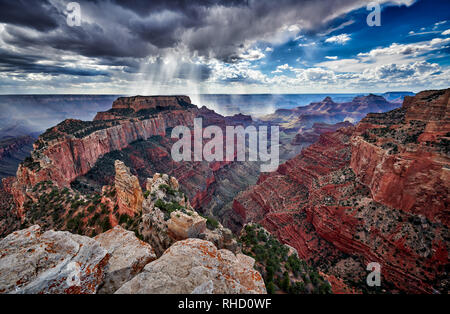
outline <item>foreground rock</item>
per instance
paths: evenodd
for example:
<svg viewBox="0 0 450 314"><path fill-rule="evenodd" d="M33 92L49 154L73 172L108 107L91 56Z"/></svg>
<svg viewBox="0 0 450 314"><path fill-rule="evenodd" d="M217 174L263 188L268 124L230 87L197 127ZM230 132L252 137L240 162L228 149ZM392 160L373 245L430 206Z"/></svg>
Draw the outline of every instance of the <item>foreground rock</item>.
<svg viewBox="0 0 450 314"><path fill-rule="evenodd" d="M150 245L136 238L133 232L128 231L117 225L116 227L94 238L100 243L102 247L106 249L111 256L105 268L105 278L98 292L102 294L110 294L115 292L122 285L131 279L142 270L144 266L156 259L155 253Z"/></svg>
<svg viewBox="0 0 450 314"><path fill-rule="evenodd" d="M260 274L253 269L254 260L241 254L235 255L227 250L218 250L212 243L197 239L188 239L174 244L157 260L147 265L141 273L121 287L116 293L121 294L179 294L202 293L227 294L250 293L266 293L264 282Z"/></svg>
<svg viewBox="0 0 450 314"><path fill-rule="evenodd" d="M90 238L63 232L48 231L43 233L38 225L23 230L15 232L0 241L0 293L50 294L95 294L103 278L103 270L109 259L109 255L98 242Z"/></svg>

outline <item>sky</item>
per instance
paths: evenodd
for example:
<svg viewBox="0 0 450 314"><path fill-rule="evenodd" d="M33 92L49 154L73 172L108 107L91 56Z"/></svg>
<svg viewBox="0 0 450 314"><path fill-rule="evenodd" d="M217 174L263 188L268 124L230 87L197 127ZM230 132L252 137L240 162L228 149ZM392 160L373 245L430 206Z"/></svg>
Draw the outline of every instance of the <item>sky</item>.
<svg viewBox="0 0 450 314"><path fill-rule="evenodd" d="M28 1L24 0L0 0L0 94L126 94L131 95L182 94L325 93L358 93L418 90L448 88L450 80L450 0L379 0L381 26L368 26L367 18L374 10L369 1L355 0L176 0L169 1L148 0L89 0L78 1L80 12L79 26L67 22L76 12L68 7L69 1L55 0Z"/></svg>

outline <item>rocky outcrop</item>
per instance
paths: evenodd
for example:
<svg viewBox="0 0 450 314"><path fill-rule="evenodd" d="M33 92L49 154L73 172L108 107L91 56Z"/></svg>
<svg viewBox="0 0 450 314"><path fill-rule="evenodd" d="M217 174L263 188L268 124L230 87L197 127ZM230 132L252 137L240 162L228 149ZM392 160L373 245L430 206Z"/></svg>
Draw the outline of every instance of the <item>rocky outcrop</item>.
<svg viewBox="0 0 450 314"><path fill-rule="evenodd" d="M75 235L65 232L48 231L42 234L39 226L32 226L30 228L12 233L0 241L0 293L50 294L89 294L96 293L98 287L102 282L105 266L109 261L109 253L96 241L87 237Z"/></svg>
<svg viewBox="0 0 450 314"><path fill-rule="evenodd" d="M42 232L40 227L36 225L26 229L14 232L0 241L0 293L29 294L89 294L98 293L102 294L121 293L150 293L154 294L171 293L266 293L265 287L261 275L253 269L254 259L240 254L236 255L227 250L219 250L210 242L198 239L190 239L177 242L167 250L159 260L149 244L137 239L133 232L128 231L118 226L92 239L84 236L75 235L68 232L52 231Z"/></svg>
<svg viewBox="0 0 450 314"><path fill-rule="evenodd" d="M116 161L115 166L116 175L115 178L115 188L117 195L118 205L120 214L126 213L130 216L133 216L141 210L144 198L142 190L137 177L131 174L129 168L125 166L123 162L119 161Z"/></svg>
<svg viewBox="0 0 450 314"><path fill-rule="evenodd" d="M202 217L191 212L184 213L182 212L172 212L168 221L167 225L169 236L175 240L183 240L189 238L198 238L201 234L205 232L206 228L206 219Z"/></svg>
<svg viewBox="0 0 450 314"><path fill-rule="evenodd" d="M116 120L112 122L90 122L84 123L80 121L68 120L40 136L32 156L32 160L25 163L18 169L17 178L21 184L34 185L40 181L51 180L61 187L68 186L75 178L88 172L94 165L98 158L109 152L116 150L121 150L133 142L140 139L147 139L152 136L158 135L165 136L166 128L173 127L177 125L192 125L194 116L191 111L166 111L146 120L131 119Z"/></svg>
<svg viewBox="0 0 450 314"><path fill-rule="evenodd" d="M240 194L234 201L235 218L242 224L248 222L258 222L283 242L295 248L300 256L311 264L319 266L325 274L338 277L352 283L361 281L357 288L368 289L362 276L355 281L354 273L365 274L365 266L371 262L377 262L382 266L383 288L392 292L399 291L425 293L446 292L448 288L449 212L448 208L449 182L448 177L449 161L447 132L444 125L448 125L448 100L449 90L423 92L411 99L407 97L402 108L383 114L370 114L355 128L351 127L322 135L318 142L305 149L300 155L281 165L277 171L260 177L257 185ZM347 268L341 261L347 258L346 254L353 256L357 261ZM434 125L439 125L444 128L437 133Z"/></svg>
<svg viewBox="0 0 450 314"><path fill-rule="evenodd" d="M75 120L67 120L41 135L31 156L17 170L17 182L14 186L13 195L21 212L29 190L38 183L49 180L60 188L69 187L76 179L96 185L96 191L101 192L102 186L114 184L114 163L117 158L118 151L123 151L124 160L142 182L156 172L169 173L178 178L191 199L195 208L206 214L224 216L230 207L220 212L232 199L235 193L244 186L254 183L259 172L259 166L246 163L241 163L228 167L232 162L214 163L174 162L170 156L170 151L174 142L166 132L167 129L178 125L192 126L194 117L203 118L204 127L212 124L221 126L241 124L246 125L252 123L251 117L242 115L231 117L224 117L204 108L200 109L191 104L189 98L183 96L169 97L140 97L119 98L108 112L99 113L94 121L86 122ZM221 193L224 187L221 181L216 181L216 176L230 178L234 180L228 188L228 193ZM247 180L236 180L234 175L247 172ZM108 165L108 171L105 171L105 160L110 160L108 154L115 156ZM215 194L213 198L206 196ZM88 187L92 192L93 186Z"/></svg>
<svg viewBox="0 0 450 314"><path fill-rule="evenodd" d="M177 241L183 240L189 238L200 238L212 242L220 248L226 248L235 251L238 249L237 243L233 237L231 231L225 228L219 223L213 219L200 216L192 207L187 197L179 189L179 184L176 178L163 174L156 173L152 179L147 179L146 187L147 191L147 196L143 203L142 220L138 230L145 240L151 244L159 257L168 247Z"/></svg>
<svg viewBox="0 0 450 314"><path fill-rule="evenodd" d="M260 274L253 269L254 260L241 254L235 255L231 252L226 250L218 250L212 243L197 239L188 239L176 243L172 246L157 260L145 266L144 271L122 286L116 293L121 294L181 294L200 293L231 294L266 293L264 282Z"/></svg>
<svg viewBox="0 0 450 314"><path fill-rule="evenodd" d="M104 269L105 276L98 292L102 294L109 294L113 293L125 283L141 272L144 266L156 259L154 251L150 245L138 239L133 232L126 230L119 226L116 227L93 238L100 243L102 247L108 251L110 258Z"/></svg>

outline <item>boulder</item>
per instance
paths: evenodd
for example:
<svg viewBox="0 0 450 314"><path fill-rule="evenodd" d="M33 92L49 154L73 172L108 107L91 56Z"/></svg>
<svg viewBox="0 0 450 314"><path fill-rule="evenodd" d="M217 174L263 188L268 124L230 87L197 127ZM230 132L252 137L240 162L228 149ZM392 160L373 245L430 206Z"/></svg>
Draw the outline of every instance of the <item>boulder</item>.
<svg viewBox="0 0 450 314"><path fill-rule="evenodd" d="M105 267L110 257L107 251L96 241L87 237L59 231L48 231L43 233L38 225L12 233L0 241L0 293L41 294L94 294L102 281Z"/></svg>
<svg viewBox="0 0 450 314"><path fill-rule="evenodd" d="M122 285L131 279L143 269L146 265L157 258L152 247L148 244L138 239L133 232L126 230L119 226L116 227L95 237L102 247L106 249L111 256L104 270L105 276L103 283L99 289L98 293L105 294L110 294L115 292Z"/></svg>
<svg viewBox="0 0 450 314"><path fill-rule="evenodd" d="M228 250L219 250L210 242L198 239L188 239L177 242L173 245L157 260L145 266L144 271L122 286L116 293L121 294L179 294L202 293L227 294L263 294L267 292L261 274L252 268L249 258L238 257Z"/></svg>
<svg viewBox="0 0 450 314"><path fill-rule="evenodd" d="M193 211L187 211L184 213L180 211L176 211L171 213L171 219L167 223L168 231L170 236L175 240L183 240L189 238L198 238L201 234L205 232L206 228L206 219L202 217L197 213Z"/></svg>

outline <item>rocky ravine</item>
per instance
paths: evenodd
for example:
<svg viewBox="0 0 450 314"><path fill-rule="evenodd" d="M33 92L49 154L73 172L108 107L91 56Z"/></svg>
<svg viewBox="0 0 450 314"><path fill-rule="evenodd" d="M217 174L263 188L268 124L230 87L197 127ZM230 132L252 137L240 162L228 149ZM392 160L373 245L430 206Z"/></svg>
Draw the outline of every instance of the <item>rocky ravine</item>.
<svg viewBox="0 0 450 314"><path fill-rule="evenodd" d="M377 261L382 267L383 288L391 292L400 291L422 293L447 292L449 288L448 275L449 264L448 259L450 239L449 228L450 163L449 148L450 133L449 108L450 89L446 90L423 92L414 97L406 97L402 108L386 113L370 114L355 127L344 128L332 133L323 134L317 143L304 150L301 154L280 166L276 172L260 177L257 185L240 194L233 203L237 227L248 222L258 222L283 242L297 249L300 257L321 268L324 273L344 279L347 283L365 290L366 264Z"/></svg>

